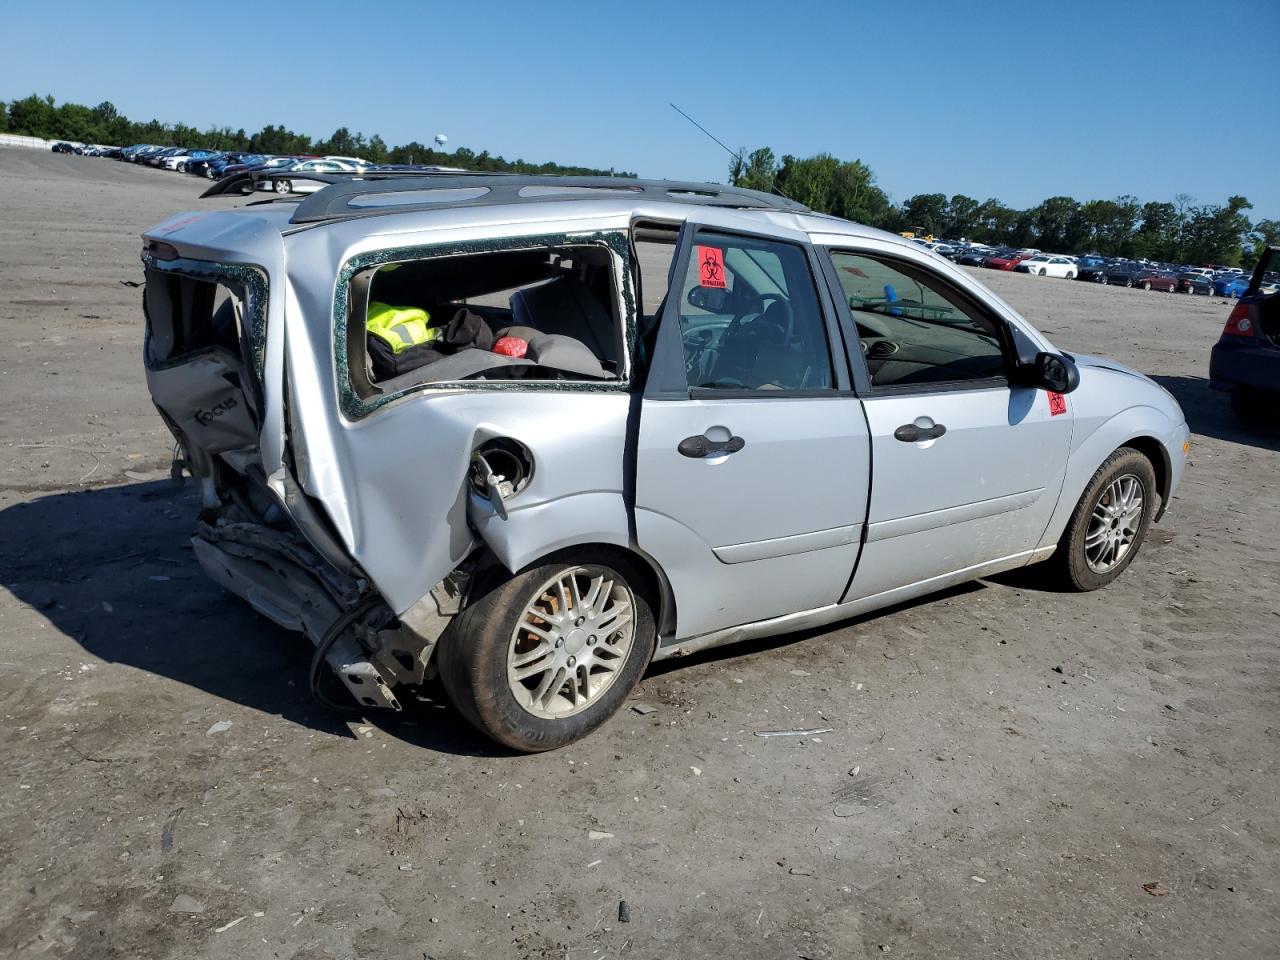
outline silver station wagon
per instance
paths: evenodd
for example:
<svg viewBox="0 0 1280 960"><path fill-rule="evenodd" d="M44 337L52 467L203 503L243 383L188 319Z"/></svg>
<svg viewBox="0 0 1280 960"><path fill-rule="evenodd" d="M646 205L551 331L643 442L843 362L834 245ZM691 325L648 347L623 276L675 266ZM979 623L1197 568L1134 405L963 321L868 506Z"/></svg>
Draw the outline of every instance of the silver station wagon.
<svg viewBox="0 0 1280 960"><path fill-rule="evenodd" d="M760 193L707 184L617 179L373 173L322 177L315 193L232 209L179 214L145 233L146 374L152 396L202 494L193 548L205 572L274 622L313 641L311 690L334 708L399 710L437 677L457 709L486 734L519 751L552 749L584 736L618 710L651 662L738 640L828 624L982 576L1042 562L1045 575L1081 591L1105 586L1126 568L1170 500L1184 468L1190 434L1177 402L1149 379L1112 361L1062 353L974 277L915 244ZM209 192L245 190L234 176Z"/></svg>

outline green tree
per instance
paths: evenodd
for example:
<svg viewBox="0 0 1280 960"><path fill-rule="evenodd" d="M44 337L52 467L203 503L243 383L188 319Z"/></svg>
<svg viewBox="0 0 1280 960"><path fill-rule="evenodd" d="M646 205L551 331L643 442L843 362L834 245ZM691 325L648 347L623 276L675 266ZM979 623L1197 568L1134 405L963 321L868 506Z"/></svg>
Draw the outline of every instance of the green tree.
<svg viewBox="0 0 1280 960"><path fill-rule="evenodd" d="M1056 196L1045 200L1030 211L1031 231L1034 235L1033 243L1040 249L1053 252L1067 252L1072 248L1073 234L1078 233L1078 218L1080 206L1072 197Z"/></svg>
<svg viewBox="0 0 1280 960"><path fill-rule="evenodd" d="M1246 238L1250 245L1249 255L1241 262L1248 266L1256 264L1265 249L1270 246L1280 246L1280 220L1265 219L1254 223L1251 230Z"/></svg>
<svg viewBox="0 0 1280 960"><path fill-rule="evenodd" d="M1183 256L1189 262L1231 266L1239 265L1241 260L1241 242L1252 228L1243 211L1253 208L1251 204L1244 196L1230 196L1225 205L1209 205L1193 208L1183 231L1184 246Z"/></svg>
<svg viewBox="0 0 1280 960"><path fill-rule="evenodd" d="M730 183L735 186L770 193L774 191L779 168L773 151L767 146L756 149L748 155L742 149L732 160L730 166Z"/></svg>
<svg viewBox="0 0 1280 960"><path fill-rule="evenodd" d="M973 198L957 193L949 201L947 208L945 236L956 239L968 239L974 236L980 227L978 214L981 204Z"/></svg>
<svg viewBox="0 0 1280 960"><path fill-rule="evenodd" d="M1141 207L1141 224L1134 237L1133 252L1138 256L1162 260L1175 260L1180 258L1182 218L1174 204L1167 202L1148 202Z"/></svg>
<svg viewBox="0 0 1280 960"><path fill-rule="evenodd" d="M918 227L926 234L938 236L943 234L948 221L948 199L942 192L930 194L918 194L908 199L902 207L901 216L905 229L912 230Z"/></svg>

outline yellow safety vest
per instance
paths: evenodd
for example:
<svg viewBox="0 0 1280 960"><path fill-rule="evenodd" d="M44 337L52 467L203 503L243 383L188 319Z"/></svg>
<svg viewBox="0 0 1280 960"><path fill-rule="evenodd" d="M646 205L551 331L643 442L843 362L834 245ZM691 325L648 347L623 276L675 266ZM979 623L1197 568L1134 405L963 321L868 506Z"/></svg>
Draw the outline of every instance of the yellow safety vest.
<svg viewBox="0 0 1280 960"><path fill-rule="evenodd" d="M390 346L396 355L412 347L431 342L440 338L444 332L439 328L430 326L430 316L428 312L418 307L394 306L371 300L368 307L366 323L367 331L383 340Z"/></svg>

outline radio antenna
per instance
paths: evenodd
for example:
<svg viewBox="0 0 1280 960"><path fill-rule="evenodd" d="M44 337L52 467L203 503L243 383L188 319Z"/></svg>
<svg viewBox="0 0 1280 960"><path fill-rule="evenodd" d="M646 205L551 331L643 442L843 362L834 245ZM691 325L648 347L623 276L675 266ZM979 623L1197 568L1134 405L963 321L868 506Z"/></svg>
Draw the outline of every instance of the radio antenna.
<svg viewBox="0 0 1280 960"><path fill-rule="evenodd" d="M742 150L736 151L731 149L722 141L695 120L687 113L671 101L668 105L692 124L699 130L728 153L740 167L743 163ZM774 184L771 184L770 190L785 199L792 200Z"/></svg>
<svg viewBox="0 0 1280 960"><path fill-rule="evenodd" d="M733 151L718 138L716 137L684 111L673 103L668 103L672 108L713 141L725 150L732 157L736 160L741 158L741 151Z"/></svg>

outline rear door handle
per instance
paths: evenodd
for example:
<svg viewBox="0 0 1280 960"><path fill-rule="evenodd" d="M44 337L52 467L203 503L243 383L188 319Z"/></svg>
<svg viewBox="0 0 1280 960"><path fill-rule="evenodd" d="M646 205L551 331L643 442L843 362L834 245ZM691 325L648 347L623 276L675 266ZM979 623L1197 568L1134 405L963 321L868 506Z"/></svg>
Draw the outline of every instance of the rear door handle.
<svg viewBox="0 0 1280 960"><path fill-rule="evenodd" d="M897 440L910 443L936 439L947 433L945 425L938 423L930 427L921 427L912 422L898 427L894 432L894 436Z"/></svg>
<svg viewBox="0 0 1280 960"><path fill-rule="evenodd" d="M677 450L681 455L691 458L705 458L735 453L745 448L745 440L739 436L731 436L729 440L721 441L713 440L704 435L696 435L685 438L678 444Z"/></svg>

